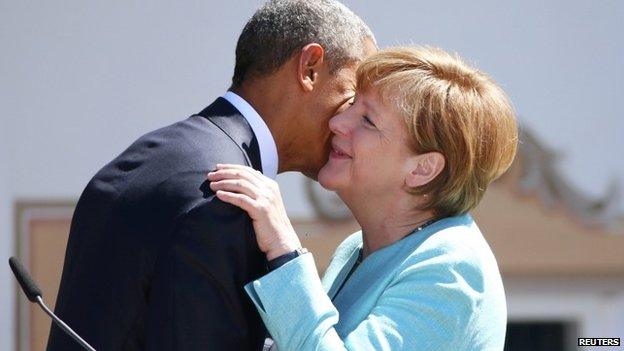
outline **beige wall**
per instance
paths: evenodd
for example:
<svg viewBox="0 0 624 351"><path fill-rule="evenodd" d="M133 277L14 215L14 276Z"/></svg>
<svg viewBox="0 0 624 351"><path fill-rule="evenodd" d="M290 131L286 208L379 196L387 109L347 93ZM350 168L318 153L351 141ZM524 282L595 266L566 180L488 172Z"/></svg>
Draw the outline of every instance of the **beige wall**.
<svg viewBox="0 0 624 351"><path fill-rule="evenodd" d="M22 203L17 206L16 226L18 229L17 246L18 258L27 268L32 277L42 290L44 302L53 309L55 304L69 230L74 205L67 203ZM46 344L51 322L50 318L35 304L29 302L20 290L16 297L16 349L21 350L44 350ZM17 291L17 283L12 281Z"/></svg>
<svg viewBox="0 0 624 351"><path fill-rule="evenodd" d="M473 212L478 224L495 253L502 272L507 275L558 275L585 276L589 275L616 276L624 276L624 237L621 226L614 229L584 226L563 207L546 208L535 196L523 196L514 190L511 179L507 179L490 187L481 205Z"/></svg>

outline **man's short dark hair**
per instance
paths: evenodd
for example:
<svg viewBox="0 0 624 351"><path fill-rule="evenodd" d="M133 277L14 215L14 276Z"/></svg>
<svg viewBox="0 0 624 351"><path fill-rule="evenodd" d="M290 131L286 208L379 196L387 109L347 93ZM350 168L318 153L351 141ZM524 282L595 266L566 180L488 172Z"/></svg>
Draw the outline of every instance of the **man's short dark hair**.
<svg viewBox="0 0 624 351"><path fill-rule="evenodd" d="M268 2L258 10L246 24L238 40L236 51L236 64L232 82L234 87L238 87L249 77L258 77L275 72L296 52L309 43L317 43L324 47L326 60L332 73L336 71L350 61L360 59L363 55L363 44L366 39L374 40L373 34L364 22L343 4L334 0L273 0Z"/></svg>

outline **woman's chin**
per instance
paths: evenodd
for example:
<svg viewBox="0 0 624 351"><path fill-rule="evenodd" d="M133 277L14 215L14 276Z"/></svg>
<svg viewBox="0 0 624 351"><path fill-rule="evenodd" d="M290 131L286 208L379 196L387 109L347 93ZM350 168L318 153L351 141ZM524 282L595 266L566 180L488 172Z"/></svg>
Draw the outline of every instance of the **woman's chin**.
<svg viewBox="0 0 624 351"><path fill-rule="evenodd" d="M331 180L327 179L327 177L322 176L322 173L319 173L318 179L318 183L324 188L328 190L332 190L333 192L332 184Z"/></svg>
<svg viewBox="0 0 624 351"><path fill-rule="evenodd" d="M322 168L319 172L318 177L318 181L321 186L326 189L331 191L335 191L338 190L338 180L336 176L326 165L326 166Z"/></svg>

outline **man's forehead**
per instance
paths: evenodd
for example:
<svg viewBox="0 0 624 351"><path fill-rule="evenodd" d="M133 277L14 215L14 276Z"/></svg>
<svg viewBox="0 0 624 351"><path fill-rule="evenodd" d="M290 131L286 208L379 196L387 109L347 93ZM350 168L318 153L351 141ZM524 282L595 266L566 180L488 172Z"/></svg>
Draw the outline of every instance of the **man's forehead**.
<svg viewBox="0 0 624 351"><path fill-rule="evenodd" d="M364 55L363 59L373 54L378 51L378 48L376 44L372 39L368 38L364 40L363 47L363 51Z"/></svg>
<svg viewBox="0 0 624 351"><path fill-rule="evenodd" d="M356 86L356 72L359 65L364 60L371 55L378 51L376 43L372 39L366 38L363 44L362 51L363 55L357 60L350 63L345 67L347 69L340 70L346 75L344 78L349 89L355 90Z"/></svg>
<svg viewBox="0 0 624 351"><path fill-rule="evenodd" d="M347 91L351 91L355 90L356 84L356 71L359 63L354 62L338 72L341 89Z"/></svg>
<svg viewBox="0 0 624 351"><path fill-rule="evenodd" d="M361 49L357 58L352 58L353 61L349 63L349 67L356 69L359 64L370 56L378 51L378 47L374 41L366 37L362 43Z"/></svg>

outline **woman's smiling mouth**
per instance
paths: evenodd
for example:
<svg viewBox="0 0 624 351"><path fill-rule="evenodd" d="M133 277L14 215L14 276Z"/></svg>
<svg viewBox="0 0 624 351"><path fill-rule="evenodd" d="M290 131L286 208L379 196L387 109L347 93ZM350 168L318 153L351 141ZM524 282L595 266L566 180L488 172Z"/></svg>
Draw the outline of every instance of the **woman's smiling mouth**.
<svg viewBox="0 0 624 351"><path fill-rule="evenodd" d="M332 143L331 147L330 158L349 159L352 157L343 150L344 149L339 148L336 144Z"/></svg>

